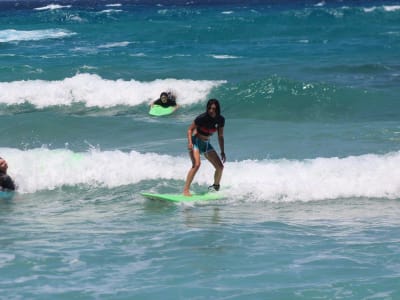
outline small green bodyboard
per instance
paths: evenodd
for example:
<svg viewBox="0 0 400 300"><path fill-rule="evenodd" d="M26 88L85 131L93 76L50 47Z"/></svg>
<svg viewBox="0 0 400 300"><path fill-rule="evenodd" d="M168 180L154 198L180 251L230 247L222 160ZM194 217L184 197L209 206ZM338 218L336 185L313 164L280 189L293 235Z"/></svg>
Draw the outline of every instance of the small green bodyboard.
<svg viewBox="0 0 400 300"><path fill-rule="evenodd" d="M222 199L223 195L220 193L214 192L210 193L198 194L192 194L192 196L185 196L182 194L156 194L143 192L141 195L147 198L157 200L162 200L172 202L187 202L202 201L206 201Z"/></svg>
<svg viewBox="0 0 400 300"><path fill-rule="evenodd" d="M171 106L167 107L164 107L160 105L153 105L150 109L149 114L153 116L163 116L171 114L175 111L175 107Z"/></svg>

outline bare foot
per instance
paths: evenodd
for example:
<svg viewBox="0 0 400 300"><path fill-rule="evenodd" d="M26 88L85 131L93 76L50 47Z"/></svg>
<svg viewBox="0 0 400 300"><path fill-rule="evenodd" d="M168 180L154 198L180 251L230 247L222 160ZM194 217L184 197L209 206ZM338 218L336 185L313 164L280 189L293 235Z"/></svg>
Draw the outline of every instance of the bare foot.
<svg viewBox="0 0 400 300"><path fill-rule="evenodd" d="M190 197L193 195L189 192L191 191L185 191L184 189L183 194L185 196Z"/></svg>

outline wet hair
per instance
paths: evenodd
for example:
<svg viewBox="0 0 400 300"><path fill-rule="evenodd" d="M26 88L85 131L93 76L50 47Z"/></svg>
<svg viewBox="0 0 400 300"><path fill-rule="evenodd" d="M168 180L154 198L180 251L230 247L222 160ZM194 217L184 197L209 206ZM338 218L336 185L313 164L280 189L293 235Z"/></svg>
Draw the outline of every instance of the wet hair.
<svg viewBox="0 0 400 300"><path fill-rule="evenodd" d="M176 96L171 92L168 92L167 95L168 95L168 99L172 101L175 101L176 100Z"/></svg>
<svg viewBox="0 0 400 300"><path fill-rule="evenodd" d="M160 98L163 96L169 97L168 96L167 92L162 92L160 95Z"/></svg>
<svg viewBox="0 0 400 300"><path fill-rule="evenodd" d="M215 104L216 108L216 115L219 116L220 116L221 113L219 101L217 99L213 98L208 100L206 108L207 110L208 111L212 104Z"/></svg>

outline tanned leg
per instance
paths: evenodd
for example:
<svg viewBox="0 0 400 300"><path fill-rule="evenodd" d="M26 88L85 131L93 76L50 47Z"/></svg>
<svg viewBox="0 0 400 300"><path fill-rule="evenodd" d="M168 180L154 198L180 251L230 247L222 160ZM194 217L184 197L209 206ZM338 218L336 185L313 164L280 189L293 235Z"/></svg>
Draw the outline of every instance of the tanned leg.
<svg viewBox="0 0 400 300"><path fill-rule="evenodd" d="M200 154L198 150L193 150L189 152L190 157L192 162L192 166L187 175L185 184L184 188L183 193L185 196L191 196L190 191L190 187L193 180L199 168L201 163Z"/></svg>
<svg viewBox="0 0 400 300"><path fill-rule="evenodd" d="M214 179L214 185L219 185L222 175L224 166L222 162L216 152L215 150L208 152L205 156L211 163L214 167L215 168Z"/></svg>

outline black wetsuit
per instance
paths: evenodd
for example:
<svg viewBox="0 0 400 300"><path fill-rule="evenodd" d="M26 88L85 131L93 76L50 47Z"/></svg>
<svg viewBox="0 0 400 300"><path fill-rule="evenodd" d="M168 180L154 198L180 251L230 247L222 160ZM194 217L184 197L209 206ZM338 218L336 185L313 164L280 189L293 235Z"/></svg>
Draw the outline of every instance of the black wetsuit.
<svg viewBox="0 0 400 300"><path fill-rule="evenodd" d="M11 177L5 173L1 171L0 172L0 190L5 189L11 190L15 190L15 185Z"/></svg>
<svg viewBox="0 0 400 300"><path fill-rule="evenodd" d="M170 98L171 97L168 97L167 102L164 103L160 100L162 99L157 99L154 103L155 105L159 105L166 108L166 107L175 106L177 105L175 100Z"/></svg>

